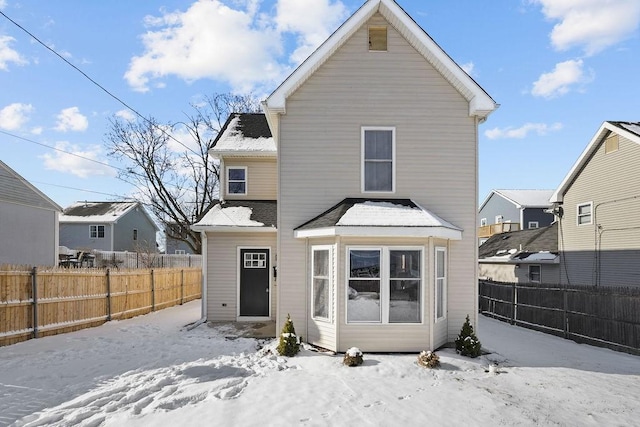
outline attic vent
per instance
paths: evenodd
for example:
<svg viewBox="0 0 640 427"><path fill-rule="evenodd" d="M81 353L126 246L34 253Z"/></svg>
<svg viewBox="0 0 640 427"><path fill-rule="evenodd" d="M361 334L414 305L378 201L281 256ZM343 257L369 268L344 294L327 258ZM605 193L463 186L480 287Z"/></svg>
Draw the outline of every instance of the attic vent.
<svg viewBox="0 0 640 427"><path fill-rule="evenodd" d="M387 26L370 26L369 29L369 51L387 51Z"/></svg>
<svg viewBox="0 0 640 427"><path fill-rule="evenodd" d="M610 136L605 140L605 154L606 154L617 151L619 148L619 136L616 134L614 134Z"/></svg>

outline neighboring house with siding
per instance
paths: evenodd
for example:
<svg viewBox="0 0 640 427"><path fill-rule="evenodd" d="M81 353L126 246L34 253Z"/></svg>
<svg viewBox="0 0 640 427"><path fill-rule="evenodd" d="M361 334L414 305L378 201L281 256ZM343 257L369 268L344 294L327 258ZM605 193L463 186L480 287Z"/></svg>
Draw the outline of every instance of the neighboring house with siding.
<svg viewBox="0 0 640 427"><path fill-rule="evenodd" d="M158 228L141 203L137 202L85 202L76 203L66 208L60 218L60 245L76 250L128 251L135 252L157 251L156 236Z"/></svg>
<svg viewBox="0 0 640 427"><path fill-rule="evenodd" d="M600 127L551 198L556 212L560 215L559 244L563 283L589 285L631 285L640 286L640 122L605 121Z"/></svg>
<svg viewBox="0 0 640 427"><path fill-rule="evenodd" d="M14 264L38 266L55 266L58 262L58 228L59 214L63 209L2 161L0 161L0 264Z"/></svg>
<svg viewBox="0 0 640 427"><path fill-rule="evenodd" d="M490 192L478 210L478 230L479 245L495 234L510 231L524 230L549 226L554 220L554 215L548 212L551 205L550 198L555 190L507 189L495 189Z"/></svg>
<svg viewBox="0 0 640 427"><path fill-rule="evenodd" d="M557 222L549 226L540 228L508 232L494 235L485 242L479 249L479 278L501 282L556 284L560 283L560 273L558 249L558 229Z"/></svg>
<svg viewBox="0 0 640 427"><path fill-rule="evenodd" d="M354 345L365 351L415 351L437 348L455 339L467 315L477 323L477 241L476 234L478 126L497 106L491 97L450 58L396 2L389 0L368 0L262 103L268 128L250 138L242 129L242 117L233 117L211 153L222 160L224 202L214 208L193 228L204 232L206 261L205 316L211 320L275 319L279 331L289 313L299 333L309 343L340 352ZM277 217L267 217L265 204L276 208Z"/></svg>

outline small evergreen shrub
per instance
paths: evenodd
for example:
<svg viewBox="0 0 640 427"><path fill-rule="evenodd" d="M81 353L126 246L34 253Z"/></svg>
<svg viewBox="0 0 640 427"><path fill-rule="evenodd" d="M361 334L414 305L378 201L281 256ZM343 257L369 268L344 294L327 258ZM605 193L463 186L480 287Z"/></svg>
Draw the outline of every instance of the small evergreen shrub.
<svg viewBox="0 0 640 427"><path fill-rule="evenodd" d="M295 332L294 326L289 314L288 315L284 325L280 336L279 343L277 350L280 355L291 357L295 356L299 352L300 348L299 340Z"/></svg>
<svg viewBox="0 0 640 427"><path fill-rule="evenodd" d="M356 347L351 347L346 352L343 360L343 364L350 367L358 366L363 364L363 353Z"/></svg>
<svg viewBox="0 0 640 427"><path fill-rule="evenodd" d="M481 352L481 343L476 336L474 332L473 327L470 323L469 315L467 315L466 320L461 329L460 333L455 341L456 351L462 355L474 358L480 356Z"/></svg>
<svg viewBox="0 0 640 427"><path fill-rule="evenodd" d="M439 357L435 352L429 351L422 351L418 357L418 364L424 367L429 368L435 368L440 366L440 362Z"/></svg>

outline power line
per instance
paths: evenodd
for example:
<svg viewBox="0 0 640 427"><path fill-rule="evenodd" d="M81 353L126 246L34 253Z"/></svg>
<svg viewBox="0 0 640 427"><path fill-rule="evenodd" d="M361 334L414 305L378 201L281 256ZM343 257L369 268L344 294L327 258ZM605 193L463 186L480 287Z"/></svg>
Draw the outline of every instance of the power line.
<svg viewBox="0 0 640 427"><path fill-rule="evenodd" d="M87 74L56 51L43 42L37 37L25 28L9 17L4 12L0 10L0 14L17 27L31 37L37 42L58 57L67 64L77 71L92 83L118 102L134 113L148 124L157 129L192 153L197 155L199 154L160 127L144 116L131 106L96 81Z"/></svg>

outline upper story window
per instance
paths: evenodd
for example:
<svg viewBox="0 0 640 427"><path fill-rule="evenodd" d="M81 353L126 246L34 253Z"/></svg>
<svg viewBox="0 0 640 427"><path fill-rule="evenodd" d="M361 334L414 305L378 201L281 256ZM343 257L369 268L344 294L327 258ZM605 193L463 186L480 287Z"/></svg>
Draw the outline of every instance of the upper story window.
<svg viewBox="0 0 640 427"><path fill-rule="evenodd" d="M539 228L539 222L537 221L529 221L528 224L528 229L535 229Z"/></svg>
<svg viewBox="0 0 640 427"><path fill-rule="evenodd" d="M368 28L369 32L369 37L368 41L369 45L369 51L387 51L387 26L372 26Z"/></svg>
<svg viewBox="0 0 640 427"><path fill-rule="evenodd" d="M480 226L486 226L487 224L487 218L481 218L480 222Z"/></svg>
<svg viewBox="0 0 640 427"><path fill-rule="evenodd" d="M227 194L243 195L247 194L247 167L227 167Z"/></svg>
<svg viewBox="0 0 640 427"><path fill-rule="evenodd" d="M587 225L592 223L592 202L581 204L577 205L577 225Z"/></svg>
<svg viewBox="0 0 640 427"><path fill-rule="evenodd" d="M391 127L370 127L368 128L362 127L362 192L395 192L395 128Z"/></svg>
<svg viewBox="0 0 640 427"><path fill-rule="evenodd" d="M103 225L91 225L90 228L90 237L93 238L104 238L105 236L105 226Z"/></svg>
<svg viewBox="0 0 640 427"><path fill-rule="evenodd" d="M133 240L136 241L138 240L138 231L137 229L133 229Z"/></svg>
<svg viewBox="0 0 640 427"><path fill-rule="evenodd" d="M503 215L497 215L495 218L495 224L500 224L504 222L504 220Z"/></svg>

